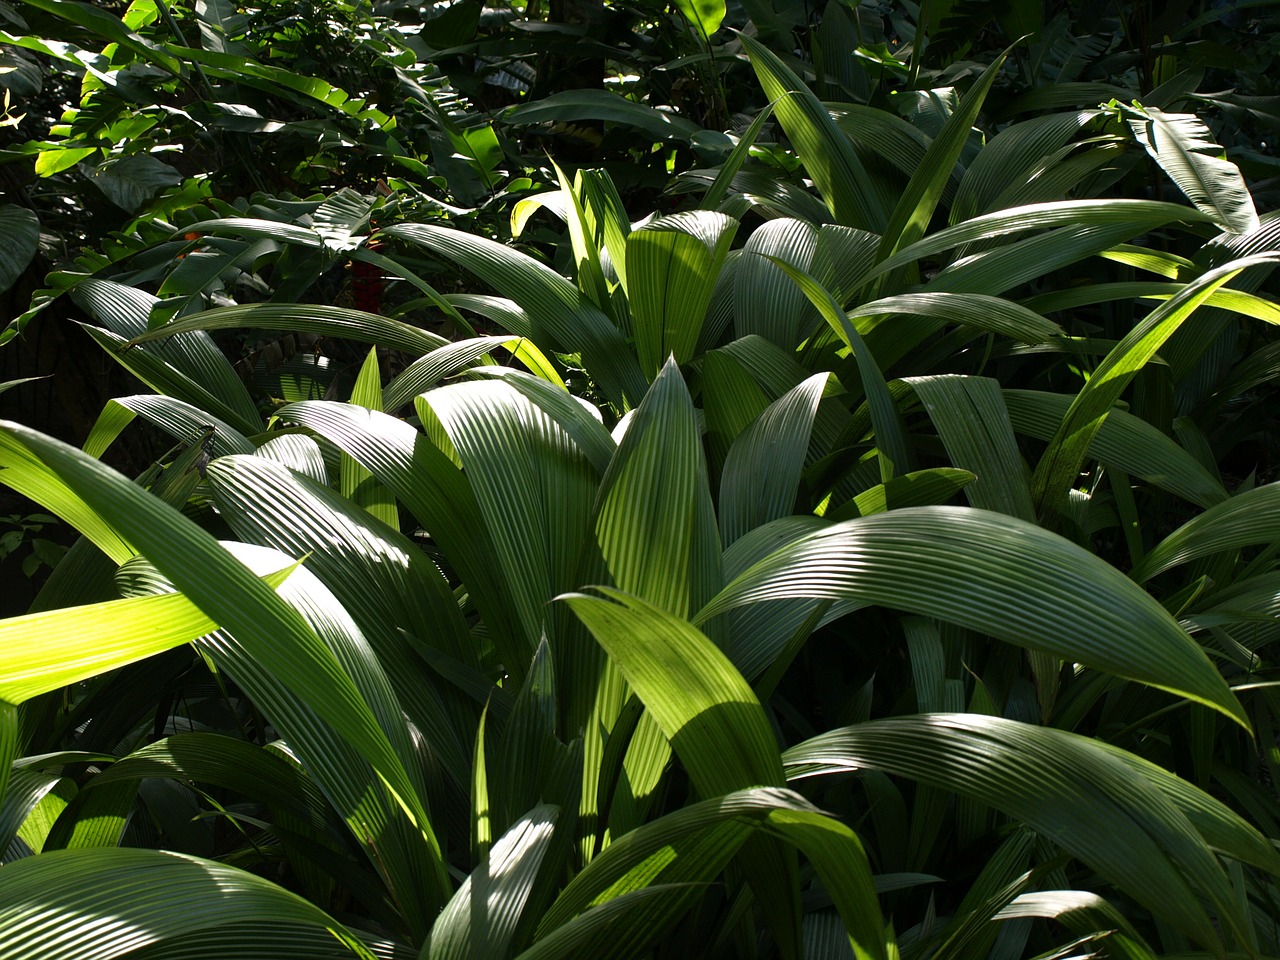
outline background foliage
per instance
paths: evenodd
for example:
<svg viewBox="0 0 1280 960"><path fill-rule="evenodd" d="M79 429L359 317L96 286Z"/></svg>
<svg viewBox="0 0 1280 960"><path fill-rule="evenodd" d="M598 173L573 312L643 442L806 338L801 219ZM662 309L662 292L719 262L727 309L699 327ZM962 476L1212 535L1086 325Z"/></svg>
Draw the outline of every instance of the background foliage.
<svg viewBox="0 0 1280 960"><path fill-rule="evenodd" d="M455 3L12 0L0 3L2 348L0 558L15 601L0 644L0 957L638 957L930 958L1275 956L1280 950L1275 677L1280 512L1274 403L1277 362L1276 14L1269 4L890 4L791 0Z"/></svg>

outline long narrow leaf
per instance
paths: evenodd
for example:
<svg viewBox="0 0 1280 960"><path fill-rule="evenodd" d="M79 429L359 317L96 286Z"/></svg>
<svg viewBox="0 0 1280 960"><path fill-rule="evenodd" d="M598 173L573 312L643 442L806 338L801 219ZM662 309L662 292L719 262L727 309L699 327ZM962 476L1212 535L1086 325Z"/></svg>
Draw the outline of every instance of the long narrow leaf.
<svg viewBox="0 0 1280 960"><path fill-rule="evenodd" d="M1063 508L1068 490L1072 487L1092 441L1110 409L1133 377L1155 354L1161 346L1214 291L1248 267L1270 265L1280 262L1280 255L1271 254L1244 258L1214 269L1188 285L1178 294L1158 307L1123 339L1100 364L1073 402L1036 469L1032 482L1032 493L1042 517L1057 517Z"/></svg>

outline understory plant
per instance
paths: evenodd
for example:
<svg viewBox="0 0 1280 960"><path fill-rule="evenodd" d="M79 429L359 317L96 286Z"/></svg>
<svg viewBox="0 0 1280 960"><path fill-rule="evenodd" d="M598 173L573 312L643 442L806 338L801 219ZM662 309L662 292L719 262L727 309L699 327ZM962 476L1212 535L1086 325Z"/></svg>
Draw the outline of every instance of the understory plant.
<svg viewBox="0 0 1280 960"><path fill-rule="evenodd" d="M387 178L237 199L156 192L125 228L49 276L24 324L57 301L75 306L88 339L147 389L110 400L80 447L23 422L0 421L0 481L80 532L26 615L0 621L0 957L770 958L1263 957L1280 953L1275 681L1280 497L1272 435L1280 230L1198 112L1200 74L1151 88L1141 63L1084 93L1058 56L1075 38L1041 16L1028 50L990 51L928 3L911 19L865 4L831 4L817 25L787 4L749 3L740 34L720 29L723 4L636 5L666 31L650 46L617 40L620 59L681 45L706 77L750 80L747 122L711 131L731 104L710 102L694 121L633 96L604 114L634 137L670 115L674 138L647 141L671 172L661 211L606 165L542 162L513 190L522 126L570 120L600 96L545 89L528 51L568 56L561 19L526 45L481 42L490 12L455 3L410 32L387 5L335 4L379 78L421 88L416 128L438 152L391 140L392 116L342 98L334 130L385 148ZM255 22L297 58L309 33L279 5L132 3L122 18L63 0L26 0L25 7L77 24L78 53L27 33L19 49L72 58L120 83L86 90L73 130L137 74L174 64L168 94L197 78L250 98L271 75L246 31ZM522 75L543 94L486 127L435 68L474 55L470 97ZM157 455L139 473L108 466L126 432L151 437ZM97 140L26 147L36 159L86 149L97 167L124 162ZM451 196L412 163L463 165L469 197ZM839 43L857 52L857 70L839 69ZM321 88L291 85L296 111ZM195 25L203 45L165 35ZM86 59L87 36L116 45Z"/></svg>

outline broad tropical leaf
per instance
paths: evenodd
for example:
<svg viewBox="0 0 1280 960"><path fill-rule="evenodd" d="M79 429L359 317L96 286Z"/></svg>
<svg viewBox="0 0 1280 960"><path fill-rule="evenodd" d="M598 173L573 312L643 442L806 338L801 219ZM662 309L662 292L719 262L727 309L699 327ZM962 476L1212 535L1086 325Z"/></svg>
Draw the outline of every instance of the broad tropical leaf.
<svg viewBox="0 0 1280 960"><path fill-rule="evenodd" d="M1246 233L1257 227L1258 221L1252 198L1237 166L1226 158L1224 149L1213 141L1211 130L1193 114L1167 113L1155 107L1121 107L1122 113L1133 118L1127 121L1136 138L1197 208L1212 216L1222 228L1233 233Z"/></svg>
<svg viewBox="0 0 1280 960"><path fill-rule="evenodd" d="M1064 539L1032 524L986 511L952 507L915 507L854 519L798 539L744 572L696 616L699 623L737 607L759 601L803 597L853 601L861 605L879 604L964 625L1002 639L1165 689L1212 707L1248 728L1245 712L1205 654L1158 603L1115 568ZM1075 588L1080 583L1091 584L1087 596Z"/></svg>
<svg viewBox="0 0 1280 960"><path fill-rule="evenodd" d="M1222 919L1238 933L1248 927L1225 873L1197 829L1159 788L1159 782L1148 779L1087 738L1053 729L971 714L932 714L880 720L831 731L788 750L784 759L792 778L863 768L878 769L974 797L1031 825L1083 860L1172 925L1213 949L1220 936L1201 905L1197 893L1207 895Z"/></svg>
<svg viewBox="0 0 1280 960"><path fill-rule="evenodd" d="M291 957L357 957L374 960L373 955L339 923L302 898L266 880L236 868L180 854L140 849L56 850L8 864L0 873L0 927L8 931L0 955L5 960L108 960L169 942L195 940L218 945L227 959L261 957L260 944L243 938L242 929L269 925L290 930L290 939L277 941L271 955L286 960Z"/></svg>

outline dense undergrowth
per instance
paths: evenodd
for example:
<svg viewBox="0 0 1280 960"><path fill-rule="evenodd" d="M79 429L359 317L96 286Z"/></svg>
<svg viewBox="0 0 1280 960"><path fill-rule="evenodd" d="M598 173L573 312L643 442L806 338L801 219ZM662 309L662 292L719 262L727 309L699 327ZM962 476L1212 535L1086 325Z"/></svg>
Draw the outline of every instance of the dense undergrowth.
<svg viewBox="0 0 1280 960"><path fill-rule="evenodd" d="M11 304L1 354L58 331L60 351L114 360L133 385L99 396L110 378L79 384L95 415L82 425L39 402L0 424L0 482L79 533L25 614L0 621L0 957L779 958L1259 957L1280 954L1280 702L1270 657L1280 636L1280 484L1276 484L1276 179L1275 13L1267 5L1072 5L678 0L629 4L178 0L0 2L0 84L7 90L0 279ZM0 385L6 403L43 388L44 366ZM16 516L6 552L49 524Z"/></svg>

